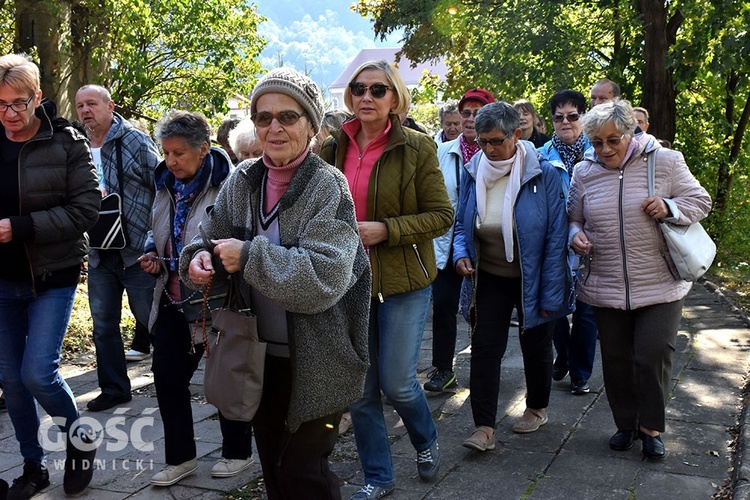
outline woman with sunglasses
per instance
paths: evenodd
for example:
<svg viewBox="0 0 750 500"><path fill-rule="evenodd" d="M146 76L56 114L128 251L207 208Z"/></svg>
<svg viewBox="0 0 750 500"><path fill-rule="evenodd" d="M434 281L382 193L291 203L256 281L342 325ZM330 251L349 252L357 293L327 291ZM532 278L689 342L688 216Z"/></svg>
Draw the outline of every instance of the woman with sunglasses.
<svg viewBox="0 0 750 500"><path fill-rule="evenodd" d="M555 320L567 314L567 294L570 284L567 262L567 229L562 181L552 165L539 155L531 143L519 140L522 134L519 112L502 100L479 109L475 121L477 140L481 150L465 167L461 177L460 198L454 239L453 258L457 273L463 276L462 311L472 327L470 386L471 407L476 429L462 445L478 451L494 450L501 361L506 349L512 310L517 308L520 327L520 338L527 389L526 409L511 429L518 433L532 433L548 421L547 408L551 391L552 342Z"/></svg>
<svg viewBox="0 0 750 500"><path fill-rule="evenodd" d="M692 285L679 278L657 224L660 220L687 225L703 219L710 212L711 198L690 172L681 153L662 148L654 137L646 133L634 134L637 123L631 107L627 101L617 99L592 108L583 120L583 130L593 147L577 167L570 191L568 214L573 249L580 254L588 252L592 255L590 274L581 284L580 299L593 306L599 333L605 388L617 430L610 440L610 448L619 451L630 449L639 437L642 441L642 454L649 458L662 458L666 452L660 435L665 429L665 407L671 384L672 358L684 300ZM647 166L649 155L655 155L655 196L648 196Z"/></svg>
<svg viewBox="0 0 750 500"><path fill-rule="evenodd" d="M418 474L423 481L433 480L437 475L440 462L437 431L424 393L416 378L418 357L430 299L430 285L437 273L432 239L447 231L453 220L453 212L438 163L435 145L430 137L402 126L398 116L410 107L410 94L397 71L388 61L371 61L360 66L354 73L344 95L345 104L356 116L325 141L320 154L325 160L343 170L353 195L360 235L369 252L373 280L369 332L370 367L367 373L364 398L350 407L357 445L365 477L365 486L351 498L359 500L379 498L392 492L396 482L382 404L381 391L385 394L403 420L412 444L416 450Z"/></svg>
<svg viewBox="0 0 750 500"><path fill-rule="evenodd" d="M240 294L257 317L258 335L267 342L262 399L252 422L268 499L336 499L341 497L338 477L329 467L328 459L336 442L342 410L361 398L367 366L367 324L371 283L367 257L358 234L353 202L344 176L311 152L311 141L320 128L324 106L320 89L309 77L289 68L275 68L258 81L252 93L251 116L264 150L260 160L243 162L224 183L214 206L201 223L209 243L198 237L183 250L179 271L188 286L200 289L220 270L238 274Z"/></svg>
<svg viewBox="0 0 750 500"><path fill-rule="evenodd" d="M572 317L572 327L567 317L558 319L554 336L554 343L557 354L554 365L552 376L555 381L561 380L570 372L570 392L575 395L584 395L590 392L589 379L592 373L596 350L597 333L593 311L589 305L572 297L576 305ZM550 101L550 106L555 131L552 139L539 149L558 170L563 180L567 194L575 164L582 160L585 151L590 148L589 140L582 132L581 126L586 106L586 97L579 92L571 90L562 90L553 95ZM573 273L578 272L577 259L571 251L570 260Z"/></svg>

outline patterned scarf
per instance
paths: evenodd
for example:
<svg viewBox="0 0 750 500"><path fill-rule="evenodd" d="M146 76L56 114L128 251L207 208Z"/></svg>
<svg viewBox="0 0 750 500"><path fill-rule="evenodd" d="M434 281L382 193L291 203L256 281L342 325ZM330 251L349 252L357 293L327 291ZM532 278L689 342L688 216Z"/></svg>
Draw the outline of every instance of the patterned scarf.
<svg viewBox="0 0 750 500"><path fill-rule="evenodd" d="M472 158L480 149L479 145L474 142L469 143L466 139L462 133L459 137L459 143L461 154L462 154L463 164L467 164Z"/></svg>
<svg viewBox="0 0 750 500"><path fill-rule="evenodd" d="M175 201L175 211L173 221L173 257L179 257L183 246L183 239L186 219L194 202L203 189L210 176L213 164L213 159L210 153L204 159L203 163L193 178L185 181L175 178L172 189ZM170 260L170 271L176 271L177 263L175 259Z"/></svg>
<svg viewBox="0 0 750 500"><path fill-rule="evenodd" d="M552 140L552 146L558 151L571 179L573 174L573 168L577 160L582 157L585 143L584 135L581 133L577 139L573 144L569 145L562 142L556 134L553 135Z"/></svg>

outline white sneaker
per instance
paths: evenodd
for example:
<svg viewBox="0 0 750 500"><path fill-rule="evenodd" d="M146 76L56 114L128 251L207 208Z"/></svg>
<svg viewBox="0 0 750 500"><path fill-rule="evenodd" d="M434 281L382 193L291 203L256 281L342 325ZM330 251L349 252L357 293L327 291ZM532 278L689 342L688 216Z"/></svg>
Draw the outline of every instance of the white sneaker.
<svg viewBox="0 0 750 500"><path fill-rule="evenodd" d="M253 458L251 457L247 459L232 459L220 458L218 462L212 467L211 473L212 477L221 478L232 477L240 473L250 467L254 462Z"/></svg>
<svg viewBox="0 0 750 500"><path fill-rule="evenodd" d="M145 360L150 354L142 352L132 349L131 349L125 353L126 362L127 361L135 362Z"/></svg>
<svg viewBox="0 0 750 500"><path fill-rule="evenodd" d="M167 465L159 472L152 477L150 481L152 485L159 486L170 486L191 474L197 470L197 459L194 458L178 465Z"/></svg>

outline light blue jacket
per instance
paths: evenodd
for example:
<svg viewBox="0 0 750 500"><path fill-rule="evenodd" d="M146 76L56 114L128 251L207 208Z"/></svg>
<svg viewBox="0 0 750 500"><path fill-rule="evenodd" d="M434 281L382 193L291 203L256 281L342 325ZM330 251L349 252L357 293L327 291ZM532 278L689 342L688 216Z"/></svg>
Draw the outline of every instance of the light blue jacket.
<svg viewBox="0 0 750 500"><path fill-rule="evenodd" d="M567 221L564 188L561 177L543 155L539 155L531 142L519 141L526 149L526 158L519 191L514 208L514 222L521 270L523 327L528 329L564 316L571 312L567 300L572 280L567 262ZM456 224L453 251L454 266L460 258L469 258L476 270L482 265L474 233L477 215L476 190L476 179L479 160L483 154L477 154L464 168L460 189L461 193ZM466 319L475 301L472 279L465 277L462 284L461 309ZM540 316L542 309L551 313L545 317Z"/></svg>
<svg viewBox="0 0 750 500"><path fill-rule="evenodd" d="M557 170L560 175L563 182L566 198L567 199L568 192L570 187L571 179L564 163L558 150L552 146L552 139L538 149ZM588 137L584 137L584 157L590 149L593 153Z"/></svg>
<svg viewBox="0 0 750 500"><path fill-rule="evenodd" d="M459 137L457 139L440 144L437 153L439 165L443 175L449 198L455 214L457 214L459 199L460 173L463 168L463 159L460 148ZM445 234L433 240L435 252L437 268L441 270L452 264L448 262L453 238L456 218L454 216L454 223Z"/></svg>

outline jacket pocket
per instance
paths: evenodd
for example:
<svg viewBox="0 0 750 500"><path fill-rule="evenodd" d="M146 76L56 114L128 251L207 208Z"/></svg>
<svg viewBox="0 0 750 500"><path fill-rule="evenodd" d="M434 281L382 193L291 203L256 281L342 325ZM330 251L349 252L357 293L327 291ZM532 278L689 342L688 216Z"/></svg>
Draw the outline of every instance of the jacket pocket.
<svg viewBox="0 0 750 500"><path fill-rule="evenodd" d="M418 247L416 243L413 243L412 246L419 264L425 276L425 278L429 279L429 274L425 266L421 256L419 252Z"/></svg>

